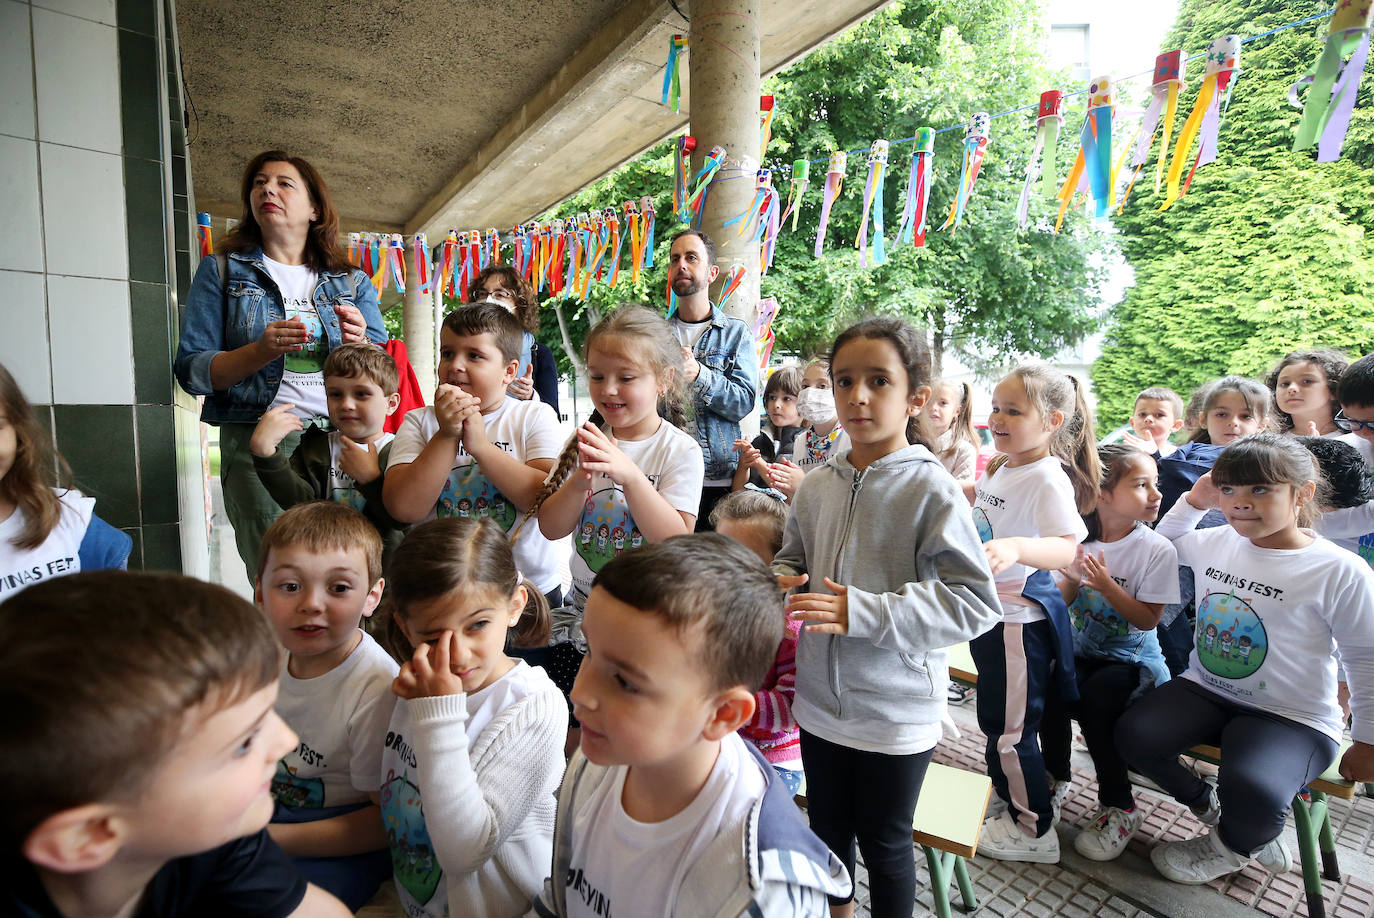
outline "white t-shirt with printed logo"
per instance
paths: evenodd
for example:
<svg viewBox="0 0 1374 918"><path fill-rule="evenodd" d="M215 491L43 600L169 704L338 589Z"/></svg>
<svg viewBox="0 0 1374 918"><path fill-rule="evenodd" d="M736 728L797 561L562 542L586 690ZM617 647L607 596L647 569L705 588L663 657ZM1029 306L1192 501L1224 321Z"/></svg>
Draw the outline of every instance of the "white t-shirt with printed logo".
<svg viewBox="0 0 1374 918"><path fill-rule="evenodd" d="M1227 526L1191 531L1201 513L1181 499L1159 524L1159 532L1174 539L1180 562L1194 569L1197 614L1193 648L1184 677L1246 705L1261 708L1310 727L1338 741L1343 731L1342 714L1336 700L1336 662L1332 652L1338 648L1352 690L1355 719L1351 734L1359 742L1374 742L1374 707L1369 702L1374 673L1374 570L1350 553L1319 537L1303 548L1289 550L1260 548Z"/></svg>
<svg viewBox="0 0 1374 918"><path fill-rule="evenodd" d="M19 548L13 541L25 528L27 517L22 508L16 508L7 519L0 521L0 603L32 584L55 577L80 572L79 550L93 515L95 500L74 490L57 490L60 507L58 522L45 541L35 548Z"/></svg>
<svg viewBox="0 0 1374 918"><path fill-rule="evenodd" d="M566 877L554 879L567 882L566 901L568 918L605 918L610 915L670 915L681 911L677 898L684 878L696 865L703 852L717 843L719 834L735 832L766 788L759 764L736 733L721 740L720 753L704 786L685 809L661 823L642 823L628 816L621 801L628 766L617 766L616 779L603 781L595 793L580 801L572 817L571 859Z"/></svg>
<svg viewBox="0 0 1374 918"><path fill-rule="evenodd" d="M285 265L263 255L263 262L267 272L281 292L286 319L298 318L303 322L310 337L302 350L285 355L283 374L276 397L271 407L289 403L294 405L293 413L304 419L327 416L327 401L325 396L322 367L328 352L328 340L312 299L318 278L317 272L305 265Z"/></svg>
<svg viewBox="0 0 1374 918"><path fill-rule="evenodd" d="M1038 538L1072 536L1077 543L1087 535L1087 529L1077 510L1073 487L1058 458L1052 455L1025 465L1013 468L1003 465L991 474L985 474L977 483L975 504L972 511L976 528L982 542L1011 537ZM1042 608L1028 604L1021 594L1034 568L1017 562L993 577L1004 611L1004 622L1026 623L1045 618Z"/></svg>
<svg viewBox="0 0 1374 918"><path fill-rule="evenodd" d="M362 513L367 499L358 491L354 479L342 470L340 464L341 442L342 432L333 431L328 434L330 454L330 498L336 502L343 503ZM378 452L394 439L395 434L383 432L374 442Z"/></svg>
<svg viewBox="0 0 1374 918"><path fill-rule="evenodd" d="M575 606L582 609L596 573L608 562L625 551L640 547L646 540L635 524L622 489L605 473L595 476L581 516L572 535L573 552L570 564ZM704 462L701 450L695 439L666 420L661 420L658 430L648 438L638 441L618 441L618 446L645 475L659 493L674 509L695 515L699 511L704 475ZM611 436L610 428L603 426L602 430Z"/></svg>
<svg viewBox="0 0 1374 918"><path fill-rule="evenodd" d="M564 441L552 407L535 399L524 401L507 396L497 408L483 417L487 437L493 444L522 463L540 460L557 460ZM455 516L493 519L509 536L523 517L523 513L500 493L460 443L448 480L427 519ZM544 593L558 586L559 547L544 537L535 518L524 526L512 547L518 570ZM432 407L408 411L392 443L388 468L414 461L440 428Z"/></svg>
<svg viewBox="0 0 1374 918"><path fill-rule="evenodd" d="M380 790L383 744L396 700L391 688L399 667L371 636L360 630L361 641L345 660L329 672L310 679L295 679L284 663L275 711L298 734L298 746L279 761L272 785L273 796L284 805L310 808L361 803Z"/></svg>

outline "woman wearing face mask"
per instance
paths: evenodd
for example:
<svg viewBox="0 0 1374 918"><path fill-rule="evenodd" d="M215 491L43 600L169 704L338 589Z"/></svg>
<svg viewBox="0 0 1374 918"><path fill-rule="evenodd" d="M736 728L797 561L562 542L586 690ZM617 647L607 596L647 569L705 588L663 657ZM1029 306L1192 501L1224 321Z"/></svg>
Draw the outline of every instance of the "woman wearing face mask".
<svg viewBox="0 0 1374 918"><path fill-rule="evenodd" d="M791 459L784 458L769 467L769 479L771 486L782 492L790 502L806 474L822 465L831 457L850 448L850 440L839 423L827 360L817 358L808 365L803 375L802 386L796 403L803 423L803 432L794 439Z"/></svg>
<svg viewBox="0 0 1374 918"><path fill-rule="evenodd" d="M498 303L514 314L524 328L521 353L516 378L507 389L508 395L526 401L535 396L558 412L558 374L551 349L536 342L534 336L539 327L538 303L533 288L508 265L492 265L480 271L467 289L467 302L472 303L486 300Z"/></svg>

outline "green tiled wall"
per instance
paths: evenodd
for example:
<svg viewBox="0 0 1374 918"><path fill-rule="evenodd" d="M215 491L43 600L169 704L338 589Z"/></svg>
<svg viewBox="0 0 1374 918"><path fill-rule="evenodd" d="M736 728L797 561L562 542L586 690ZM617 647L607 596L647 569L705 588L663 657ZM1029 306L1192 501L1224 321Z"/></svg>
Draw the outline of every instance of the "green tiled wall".
<svg viewBox="0 0 1374 918"><path fill-rule="evenodd" d="M134 404L54 405L38 414L51 426L57 448L69 464L79 488L97 499L97 514L133 537L130 569L196 570L202 565L184 564L183 545L204 546L204 533L182 533L182 495L200 493L198 415L194 401L176 387L170 367L177 335L177 303L189 286L194 220L190 201L176 51L169 32L176 15L171 1L117 0L118 74L91 74L89 78L119 80L134 376ZM98 392L99 378L89 382Z"/></svg>

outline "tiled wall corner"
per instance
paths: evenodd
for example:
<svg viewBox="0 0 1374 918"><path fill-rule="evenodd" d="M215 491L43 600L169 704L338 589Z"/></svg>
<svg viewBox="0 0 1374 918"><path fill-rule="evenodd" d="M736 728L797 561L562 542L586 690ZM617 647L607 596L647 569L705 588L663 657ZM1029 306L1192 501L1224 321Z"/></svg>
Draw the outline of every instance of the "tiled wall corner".
<svg viewBox="0 0 1374 918"><path fill-rule="evenodd" d="M14 373L71 468L79 488L98 499L96 513L134 538L130 566L208 574L205 497L198 405L176 387L170 370L177 327L177 297L190 281L177 264L188 265L194 224L181 109L172 0L0 0L0 174L0 188L12 241L0 250L0 296L6 304L6 333L0 337L0 361Z"/></svg>

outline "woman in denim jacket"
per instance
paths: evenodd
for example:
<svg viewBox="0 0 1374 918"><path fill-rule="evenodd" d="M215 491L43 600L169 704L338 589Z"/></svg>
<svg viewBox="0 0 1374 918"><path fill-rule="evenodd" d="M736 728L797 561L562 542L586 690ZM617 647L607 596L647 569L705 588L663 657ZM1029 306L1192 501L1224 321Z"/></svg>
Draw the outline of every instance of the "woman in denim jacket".
<svg viewBox="0 0 1374 918"><path fill-rule="evenodd" d="M220 246L220 255L202 259L187 297L174 369L179 384L188 394L204 396L201 420L220 427L221 474L226 510L247 570L255 571L261 535L281 511L258 481L247 444L260 415L272 407L290 403L302 429L307 422L324 423L327 412L321 366L329 351L345 342L386 341L376 292L365 276L348 261L339 243L338 215L323 179L307 160L276 150L258 154L246 168L241 181L242 219ZM289 454L299 441L299 429L284 440L280 447Z"/></svg>

